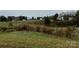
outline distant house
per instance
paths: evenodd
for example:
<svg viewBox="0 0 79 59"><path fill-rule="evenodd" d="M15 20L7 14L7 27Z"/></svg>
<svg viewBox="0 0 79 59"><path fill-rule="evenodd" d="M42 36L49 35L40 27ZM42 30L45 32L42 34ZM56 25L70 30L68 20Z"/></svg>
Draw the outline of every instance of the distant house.
<svg viewBox="0 0 79 59"><path fill-rule="evenodd" d="M75 18L74 15L75 17L75 12L63 12L59 14L58 19L59 20L60 20L64 21L65 19L64 20L64 15L67 16L68 16L68 20L70 21L74 19Z"/></svg>
<svg viewBox="0 0 79 59"><path fill-rule="evenodd" d="M43 20L43 18L40 18L40 20Z"/></svg>
<svg viewBox="0 0 79 59"><path fill-rule="evenodd" d="M69 17L69 21L73 20L73 17Z"/></svg>
<svg viewBox="0 0 79 59"><path fill-rule="evenodd" d="M65 21L64 16L59 16L57 19L61 21L64 21L64 19ZM70 21L74 19L76 17L72 16L69 16L68 19Z"/></svg>
<svg viewBox="0 0 79 59"><path fill-rule="evenodd" d="M21 20L24 21L26 21L26 19Z"/></svg>
<svg viewBox="0 0 79 59"><path fill-rule="evenodd" d="M64 19L62 15L61 17L56 18L60 21L63 21Z"/></svg>
<svg viewBox="0 0 79 59"><path fill-rule="evenodd" d="M43 17L37 17L37 20L43 20Z"/></svg>

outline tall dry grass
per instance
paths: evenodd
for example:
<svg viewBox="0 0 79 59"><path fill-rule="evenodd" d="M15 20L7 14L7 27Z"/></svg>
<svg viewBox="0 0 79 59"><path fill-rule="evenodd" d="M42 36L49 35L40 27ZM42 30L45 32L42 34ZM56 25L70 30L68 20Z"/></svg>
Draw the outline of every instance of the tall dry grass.
<svg viewBox="0 0 79 59"><path fill-rule="evenodd" d="M72 26L73 27L51 27L43 25L37 24L39 25L30 23L24 22L16 22L16 24L14 23L10 23L9 22L8 27L0 27L0 31L4 31L2 32L7 31L7 32L16 31L30 31L41 32L47 34L49 34L62 37L66 37L70 38L76 35L77 31L76 27Z"/></svg>

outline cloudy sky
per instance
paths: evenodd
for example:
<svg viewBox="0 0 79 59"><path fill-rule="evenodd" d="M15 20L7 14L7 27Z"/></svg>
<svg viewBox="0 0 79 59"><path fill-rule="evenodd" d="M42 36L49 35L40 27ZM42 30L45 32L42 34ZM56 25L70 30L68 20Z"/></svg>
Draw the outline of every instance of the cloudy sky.
<svg viewBox="0 0 79 59"><path fill-rule="evenodd" d="M52 15L56 13L59 13L69 11L67 10L0 10L0 16L4 15L5 16L25 16L32 17L43 16L47 16ZM72 10L71 9L71 11L72 11Z"/></svg>

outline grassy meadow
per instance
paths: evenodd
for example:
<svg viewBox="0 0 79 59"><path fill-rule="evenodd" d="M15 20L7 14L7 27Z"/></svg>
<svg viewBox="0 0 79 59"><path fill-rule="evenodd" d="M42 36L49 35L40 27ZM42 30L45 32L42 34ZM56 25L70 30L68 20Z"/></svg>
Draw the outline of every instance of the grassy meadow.
<svg viewBox="0 0 79 59"><path fill-rule="evenodd" d="M37 24L40 26L45 26L44 25L40 25L41 23L42 22L37 23L38 21L35 22L35 21L30 22L32 21L19 21L17 22L0 22L0 47L3 48L65 48L70 47L68 48L72 47L70 48L75 47L73 48L78 47L79 47L79 39L78 41L79 37L77 36L78 37L68 38L63 36L57 36L48 34L51 32L51 28L49 27L44 28L42 33L41 31L40 31L42 29L38 27L36 28L39 29L40 29L40 30L36 31L34 30L37 29L34 27L38 25ZM25 27L20 26L22 25L22 24L30 24L32 25L28 27L30 28L26 28L26 26L24 25ZM16 25L17 26L19 26L19 27L16 28L21 28L17 30L19 31L15 30ZM59 31L59 35L61 34ZM25 30L22 30L23 29ZM2 31L3 30L5 31Z"/></svg>
<svg viewBox="0 0 79 59"><path fill-rule="evenodd" d="M29 32L25 31L15 31L17 32L13 32L7 33L9 32L3 32L5 33L0 32L0 47L7 48L7 47L11 48L15 47L13 48L22 48L26 47L27 49L27 47L32 48L61 48L65 47L63 48L70 47L79 47L79 40L74 40L62 37L57 37L50 35L36 32L28 31Z"/></svg>

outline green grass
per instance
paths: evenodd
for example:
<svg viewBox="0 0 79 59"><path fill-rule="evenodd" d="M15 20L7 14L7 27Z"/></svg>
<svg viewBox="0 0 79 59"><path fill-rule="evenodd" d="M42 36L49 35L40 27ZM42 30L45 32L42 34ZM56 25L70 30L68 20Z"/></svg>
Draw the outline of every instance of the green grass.
<svg viewBox="0 0 79 59"><path fill-rule="evenodd" d="M14 48L12 47L17 48L21 48L25 47L32 48L56 48L54 47L59 48L62 47L60 48L71 47L79 47L79 40L75 40L74 38L74 40L62 37L63 38L52 36L54 35L49 35L41 33L36 32L32 32L28 31L30 32L24 31L18 31L14 32L0 32L0 47L1 47L5 48L3 47L7 48L9 47L10 48Z"/></svg>

